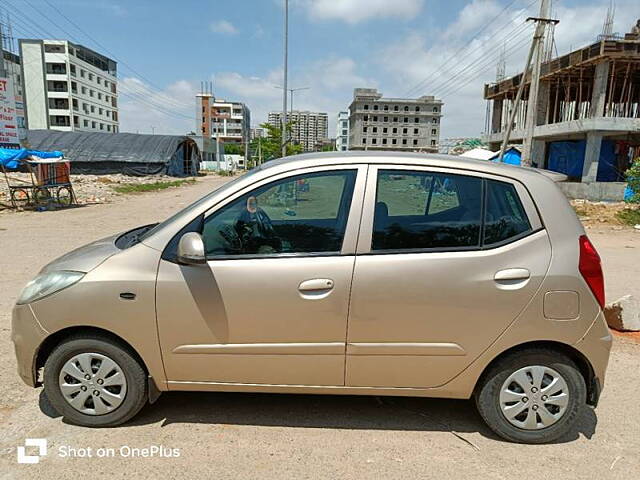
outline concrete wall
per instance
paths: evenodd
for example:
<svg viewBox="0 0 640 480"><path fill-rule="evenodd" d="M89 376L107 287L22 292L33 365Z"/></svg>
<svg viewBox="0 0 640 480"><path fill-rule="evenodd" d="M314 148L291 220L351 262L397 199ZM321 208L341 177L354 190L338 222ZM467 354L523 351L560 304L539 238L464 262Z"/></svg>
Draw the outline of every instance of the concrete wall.
<svg viewBox="0 0 640 480"><path fill-rule="evenodd" d="M49 129L49 124L44 65L42 45L40 41L21 43L22 78L24 85L24 92L27 121L27 127L30 129Z"/></svg>
<svg viewBox="0 0 640 480"><path fill-rule="evenodd" d="M564 182L557 183L561 189L569 199L584 199L592 201L623 201L624 197L624 191L627 184L624 182L598 182L586 183Z"/></svg>

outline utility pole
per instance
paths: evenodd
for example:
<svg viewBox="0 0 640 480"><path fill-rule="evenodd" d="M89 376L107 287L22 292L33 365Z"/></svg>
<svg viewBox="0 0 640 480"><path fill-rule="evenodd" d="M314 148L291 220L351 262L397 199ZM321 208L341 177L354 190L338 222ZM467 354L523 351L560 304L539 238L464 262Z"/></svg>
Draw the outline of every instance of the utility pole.
<svg viewBox="0 0 640 480"><path fill-rule="evenodd" d="M284 47L283 70L284 77L283 82L283 99L282 120L281 141L282 157L286 157L287 141L287 97L288 63L288 10L289 2L288 0L284 0Z"/></svg>
<svg viewBox="0 0 640 480"><path fill-rule="evenodd" d="M525 65L520 83L509 117L508 122L500 151L499 161L503 161L503 157L508 144L511 132L520 101L521 101L527 74L531 65L532 60L535 54L535 63L533 67L528 101L528 105L525 123L525 136L521 164L524 166L531 166L531 146L536 122L537 112L537 101L540 79L540 69L543 55L544 37L546 26L549 23L557 24L558 20L549 19L549 0L541 0L539 17L530 17L526 20L536 22L536 27Z"/></svg>

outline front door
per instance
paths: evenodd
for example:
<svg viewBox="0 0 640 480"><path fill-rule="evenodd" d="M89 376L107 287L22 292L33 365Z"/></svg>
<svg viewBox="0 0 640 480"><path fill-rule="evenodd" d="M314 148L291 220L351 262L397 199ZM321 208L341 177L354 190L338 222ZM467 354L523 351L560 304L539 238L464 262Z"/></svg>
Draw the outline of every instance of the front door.
<svg viewBox="0 0 640 480"><path fill-rule="evenodd" d="M347 347L346 386L412 387L436 387L444 384L457 375L485 350L517 317L534 295L544 278L551 256L550 244L527 192L521 184L501 177L490 177L459 171L389 166L370 168L353 281Z"/></svg>
<svg viewBox="0 0 640 480"><path fill-rule="evenodd" d="M291 385L344 385L344 361L348 305L355 255L356 238L364 186L366 166L316 168L265 180L234 195L223 205L212 210L204 219L202 233L208 260L207 266L186 266L162 260L159 267L157 287L157 310L160 339L165 368L170 387L179 388L182 382L204 382Z"/></svg>

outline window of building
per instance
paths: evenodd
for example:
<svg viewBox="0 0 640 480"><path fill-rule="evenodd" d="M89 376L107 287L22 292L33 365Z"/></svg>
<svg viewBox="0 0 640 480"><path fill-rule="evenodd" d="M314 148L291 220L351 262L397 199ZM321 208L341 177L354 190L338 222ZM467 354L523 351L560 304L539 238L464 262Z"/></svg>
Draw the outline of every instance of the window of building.
<svg viewBox="0 0 640 480"><path fill-rule="evenodd" d="M397 123L399 119L397 118L399 117L394 117L393 120L396 124Z"/></svg>
<svg viewBox="0 0 640 480"><path fill-rule="evenodd" d="M388 128L386 127L383 128L383 132L385 135L388 131Z"/></svg>
<svg viewBox="0 0 640 480"><path fill-rule="evenodd" d="M104 124L102 123L99 124L99 129L102 130L104 129Z"/></svg>
<svg viewBox="0 0 640 480"><path fill-rule="evenodd" d="M415 112L420 112L420 107L418 106L415 107Z"/></svg>
<svg viewBox="0 0 640 480"><path fill-rule="evenodd" d="M376 110L377 112L378 108L379 108L377 104L373 106L373 110Z"/></svg>
<svg viewBox="0 0 640 480"><path fill-rule="evenodd" d="M386 122L388 122L389 121L389 117L385 116L384 118L383 116L383 121Z"/></svg>
<svg viewBox="0 0 640 480"><path fill-rule="evenodd" d="M395 145L397 144L397 139L393 138L392 140L392 144Z"/></svg>
<svg viewBox="0 0 640 480"><path fill-rule="evenodd" d="M91 122L92 128L94 128L95 130L96 126L96 122L94 121Z"/></svg>
<svg viewBox="0 0 640 480"><path fill-rule="evenodd" d="M348 134L348 130L344 129L342 131L342 135L345 136Z"/></svg>
<svg viewBox="0 0 640 480"><path fill-rule="evenodd" d="M72 64L70 64L69 67L70 74L75 77L76 75L76 66Z"/></svg>
<svg viewBox="0 0 640 480"><path fill-rule="evenodd" d="M101 83L101 77L98 76L96 79L98 85L102 84Z"/></svg>
<svg viewBox="0 0 640 480"><path fill-rule="evenodd" d="M394 111L398 111L399 109L398 105L394 105Z"/></svg>
<svg viewBox="0 0 640 480"><path fill-rule="evenodd" d="M378 175L372 242L372 250L406 250L442 248L479 248L480 244L482 191L482 182L480 178L460 175L425 172L409 172L394 170L381 170Z"/></svg>
<svg viewBox="0 0 640 480"><path fill-rule="evenodd" d="M409 111L409 107L408 106L404 106L404 111L407 112Z"/></svg>
<svg viewBox="0 0 640 480"><path fill-rule="evenodd" d="M103 109L101 108L100 107L98 112L100 116L101 115L103 114Z"/></svg>
<svg viewBox="0 0 640 480"><path fill-rule="evenodd" d="M382 139L382 144L386 145L387 143L387 139L385 138Z"/></svg>
<svg viewBox="0 0 640 480"><path fill-rule="evenodd" d="M82 94L86 94L87 92L87 88L84 86L82 86L81 89Z"/></svg>
<svg viewBox="0 0 640 480"><path fill-rule="evenodd" d="M369 119L369 115L364 115L363 117L363 121L368 121Z"/></svg>
<svg viewBox="0 0 640 480"><path fill-rule="evenodd" d="M403 121L405 122L403 123L408 123L409 119L408 117L404 117Z"/></svg>
<svg viewBox="0 0 640 480"><path fill-rule="evenodd" d="M364 105L364 110L369 110L369 105L367 104Z"/></svg>
<svg viewBox="0 0 640 480"><path fill-rule="evenodd" d="M373 138L371 143L373 144L377 144L377 139L375 138Z"/></svg>
<svg viewBox="0 0 640 480"><path fill-rule="evenodd" d="M438 124L438 120L437 118L433 118L432 121L433 124Z"/></svg>
<svg viewBox="0 0 640 480"><path fill-rule="evenodd" d="M394 134L397 134L398 129L395 127L392 129L392 133Z"/></svg>
<svg viewBox="0 0 640 480"><path fill-rule="evenodd" d="M531 230L531 226L514 186L508 183L491 180L487 180L485 223L483 245L489 245L503 242L511 238L519 236Z"/></svg>
<svg viewBox="0 0 640 480"><path fill-rule="evenodd" d="M368 127L367 126L363 126L363 133L366 133L368 131Z"/></svg>
<svg viewBox="0 0 640 480"><path fill-rule="evenodd" d="M417 139L413 139L413 145L416 146L418 145L418 141Z"/></svg>
<svg viewBox="0 0 640 480"><path fill-rule="evenodd" d="M407 145L407 139L403 139L402 142L403 145Z"/></svg>
<svg viewBox="0 0 640 480"><path fill-rule="evenodd" d="M408 132L408 129L407 128L403 128L402 134L403 133L405 136Z"/></svg>
<svg viewBox="0 0 640 480"><path fill-rule="evenodd" d="M436 146L436 140L431 140L431 146Z"/></svg>
<svg viewBox="0 0 640 480"><path fill-rule="evenodd" d="M77 82L73 81L71 83L71 89L72 93L76 93L77 95Z"/></svg>
<svg viewBox="0 0 640 480"><path fill-rule="evenodd" d="M111 131L111 127L112 126L108 125L107 124L106 129L109 133Z"/></svg>
<svg viewBox="0 0 640 480"><path fill-rule="evenodd" d="M416 123L420 123L420 121L419 117L415 117L414 122Z"/></svg>
<svg viewBox="0 0 640 480"><path fill-rule="evenodd" d="M109 82L106 80L104 80L104 87L107 88L109 87Z"/></svg>
<svg viewBox="0 0 640 480"><path fill-rule="evenodd" d="M373 116L373 121L376 122L378 121L378 116L373 115L375 116Z"/></svg>
<svg viewBox="0 0 640 480"><path fill-rule="evenodd" d="M388 111L389 109L388 105L384 105L383 109L384 111Z"/></svg>
<svg viewBox="0 0 640 480"><path fill-rule="evenodd" d="M46 53L65 53L65 45L61 44L44 44L44 49Z"/></svg>
<svg viewBox="0 0 640 480"><path fill-rule="evenodd" d="M413 133L414 135L418 135L419 134L419 130L418 128L414 128Z"/></svg>
<svg viewBox="0 0 640 480"><path fill-rule="evenodd" d="M378 130L377 127L373 127L372 131L374 132L372 133L377 133Z"/></svg>
<svg viewBox="0 0 640 480"><path fill-rule="evenodd" d="M298 175L268 184L238 198L209 216L205 221L202 233L207 257L225 256L243 256L340 252L348 218L356 175L356 170L342 170L338 171ZM265 229L267 221L271 228Z"/></svg>
<svg viewBox="0 0 640 480"><path fill-rule="evenodd" d="M95 113L95 106L91 105L90 108L91 113Z"/></svg>
<svg viewBox="0 0 640 480"><path fill-rule="evenodd" d="M367 143L367 139L365 138L362 139L362 144L366 144Z"/></svg>
<svg viewBox="0 0 640 480"><path fill-rule="evenodd" d="M433 107L433 112L436 113L438 112L438 107Z"/></svg>
<svg viewBox="0 0 640 480"><path fill-rule="evenodd" d="M84 119L83 122L83 126L88 128L89 126L89 121L86 119Z"/></svg>
<svg viewBox="0 0 640 480"><path fill-rule="evenodd" d="M90 97L94 97L94 93L95 93L93 89L90 89L89 91L89 95Z"/></svg>
<svg viewBox="0 0 640 480"><path fill-rule="evenodd" d="M437 133L437 129L432 129L431 131L432 135L436 135Z"/></svg>

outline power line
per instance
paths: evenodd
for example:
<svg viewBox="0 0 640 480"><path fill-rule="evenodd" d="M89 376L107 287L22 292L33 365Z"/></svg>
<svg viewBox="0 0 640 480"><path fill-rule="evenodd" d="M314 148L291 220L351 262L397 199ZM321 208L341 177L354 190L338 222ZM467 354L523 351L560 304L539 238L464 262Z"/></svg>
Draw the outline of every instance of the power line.
<svg viewBox="0 0 640 480"><path fill-rule="evenodd" d="M173 117L181 120L186 119L193 120L192 117L173 111L167 109L162 105L158 103L152 98L143 96L143 95L134 91L123 83L119 83L119 93L126 97L143 104L156 111L169 117ZM28 16L25 15L12 4L5 0L1 0L13 10L14 14L21 17L28 25L32 24L43 33L53 38L57 37ZM51 23L63 32L72 40L76 41L74 36L51 20L47 18ZM187 108L187 105L181 105L180 108ZM41 34L37 32L36 37L39 37ZM27 1L30 6L35 9L31 4Z"/></svg>
<svg viewBox="0 0 640 480"><path fill-rule="evenodd" d="M496 40L496 37L492 37L484 41L461 57L459 56L481 33L486 32L486 25L491 25L509 9L512 7L517 0L514 0L505 7L491 20L481 28L459 49L436 68L420 82L405 93L405 96L409 96L423 88L427 83L437 75L441 75L444 71L451 70L445 68L451 61L456 60L457 64L473 53L484 47L487 42ZM526 10L538 0L533 0L522 9ZM501 35L502 40L507 39L511 32ZM512 19L503 26L507 27L512 23Z"/></svg>

